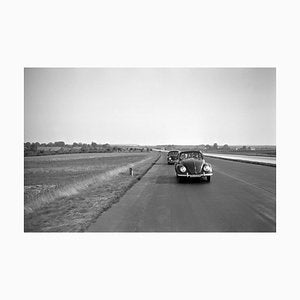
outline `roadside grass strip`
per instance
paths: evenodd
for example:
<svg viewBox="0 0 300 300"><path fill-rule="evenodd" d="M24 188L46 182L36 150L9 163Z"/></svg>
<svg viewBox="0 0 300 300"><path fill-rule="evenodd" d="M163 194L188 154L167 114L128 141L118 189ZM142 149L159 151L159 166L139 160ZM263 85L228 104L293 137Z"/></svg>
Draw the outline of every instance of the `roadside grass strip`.
<svg viewBox="0 0 300 300"><path fill-rule="evenodd" d="M124 166L110 170L104 173L89 178L76 183L66 185L66 186L50 190L24 205L24 231L27 232L37 231L35 232L46 231L52 232L61 231L85 231L88 227L101 213L109 208L118 201L121 196L150 169L160 156L155 155L146 158L137 162L128 164ZM134 173L131 177L129 173L129 168L133 168Z"/></svg>
<svg viewBox="0 0 300 300"><path fill-rule="evenodd" d="M25 214L30 213L46 204L59 198L68 197L79 194L81 192L96 185L98 185L102 183L123 172L128 172L129 168L133 168L139 164L143 164L151 159L151 157L135 163L129 164L121 167L110 170L102 174L97 175L86 179L79 182L73 183L65 186L50 190L44 194L38 197L34 200L25 205L24 210L25 210Z"/></svg>

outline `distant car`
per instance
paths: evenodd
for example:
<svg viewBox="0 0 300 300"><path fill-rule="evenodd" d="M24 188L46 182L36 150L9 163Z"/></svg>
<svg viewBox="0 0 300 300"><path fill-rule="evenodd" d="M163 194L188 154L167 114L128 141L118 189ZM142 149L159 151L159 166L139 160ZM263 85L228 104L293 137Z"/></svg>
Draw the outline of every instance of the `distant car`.
<svg viewBox="0 0 300 300"><path fill-rule="evenodd" d="M211 177L213 174L212 170L212 166L204 160L203 155L200 151L183 151L179 153L179 157L178 161L175 165L175 171L177 176L177 180L180 182L182 178L205 178L207 182L210 182Z"/></svg>
<svg viewBox="0 0 300 300"><path fill-rule="evenodd" d="M167 163L169 164L173 164L177 162L178 160L179 151L175 150L171 151L169 151L167 155Z"/></svg>

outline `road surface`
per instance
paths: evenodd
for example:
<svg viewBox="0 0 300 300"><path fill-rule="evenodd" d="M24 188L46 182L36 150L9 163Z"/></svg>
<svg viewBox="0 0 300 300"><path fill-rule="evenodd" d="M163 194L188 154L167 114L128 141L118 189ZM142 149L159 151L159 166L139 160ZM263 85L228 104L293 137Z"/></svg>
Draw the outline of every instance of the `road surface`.
<svg viewBox="0 0 300 300"><path fill-rule="evenodd" d="M264 163L264 164L276 166L276 157L255 156L245 155L241 155L233 154L235 155L225 154L206 153L204 153L205 156L214 157L225 158L223 159L237 160L256 163L256 162L260 163Z"/></svg>
<svg viewBox="0 0 300 300"><path fill-rule="evenodd" d="M161 157L145 176L126 193L118 202L100 216L97 221L90 226L89 231L96 232L100 231L109 232L113 231L120 232L253 232L276 232L276 168L213 158L205 159L213 165L214 174L210 183L203 181L196 180L184 183L177 183L174 166L166 164L166 154L162 153Z"/></svg>

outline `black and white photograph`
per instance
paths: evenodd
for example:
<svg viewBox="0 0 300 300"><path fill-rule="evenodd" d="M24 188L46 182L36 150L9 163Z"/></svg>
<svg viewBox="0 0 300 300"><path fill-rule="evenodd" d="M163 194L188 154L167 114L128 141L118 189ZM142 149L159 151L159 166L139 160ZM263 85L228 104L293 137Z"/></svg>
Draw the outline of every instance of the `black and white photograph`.
<svg viewBox="0 0 300 300"><path fill-rule="evenodd" d="M276 68L270 68L24 68L25 139L24 144L24 232L55 232L84 231L102 232L276 232Z"/></svg>
<svg viewBox="0 0 300 300"><path fill-rule="evenodd" d="M12 0L0 3L1 53L0 57L1 169L1 281L0 298L7 300L87 300L92 299L115 300L199 300L265 300L300 299L298 276L300 266L299 169L299 74L300 67L299 10L297 1L177 0L151 0L26 1Z"/></svg>

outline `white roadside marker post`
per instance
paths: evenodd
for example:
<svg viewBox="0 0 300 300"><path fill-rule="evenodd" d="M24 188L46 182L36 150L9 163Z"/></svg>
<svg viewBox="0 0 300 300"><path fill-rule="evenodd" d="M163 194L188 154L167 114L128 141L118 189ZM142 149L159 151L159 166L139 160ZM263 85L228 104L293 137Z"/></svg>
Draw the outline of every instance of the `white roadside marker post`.
<svg viewBox="0 0 300 300"><path fill-rule="evenodd" d="M133 176L133 169L131 168L129 168L129 172L130 176Z"/></svg>

